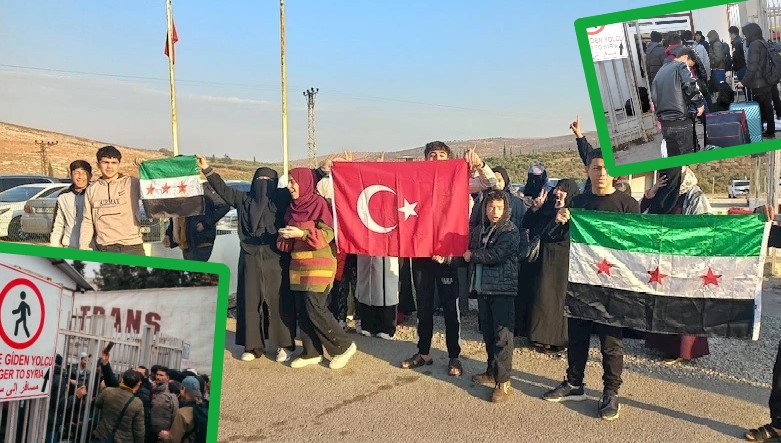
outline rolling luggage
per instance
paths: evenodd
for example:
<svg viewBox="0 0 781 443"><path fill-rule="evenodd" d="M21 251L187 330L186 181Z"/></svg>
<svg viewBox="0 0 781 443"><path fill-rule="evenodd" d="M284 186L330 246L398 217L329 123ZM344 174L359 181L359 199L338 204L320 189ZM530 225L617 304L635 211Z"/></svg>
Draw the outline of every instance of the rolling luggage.
<svg viewBox="0 0 781 443"><path fill-rule="evenodd" d="M751 143L761 142L763 130L758 102L750 102L733 103L729 105L729 111L744 110L748 130Z"/></svg>
<svg viewBox="0 0 781 443"><path fill-rule="evenodd" d="M727 111L710 113L705 115L705 119L707 122L707 135L705 145L711 145L719 147L724 147L735 146L749 143L750 141L746 118L744 110L737 110L733 111Z"/></svg>

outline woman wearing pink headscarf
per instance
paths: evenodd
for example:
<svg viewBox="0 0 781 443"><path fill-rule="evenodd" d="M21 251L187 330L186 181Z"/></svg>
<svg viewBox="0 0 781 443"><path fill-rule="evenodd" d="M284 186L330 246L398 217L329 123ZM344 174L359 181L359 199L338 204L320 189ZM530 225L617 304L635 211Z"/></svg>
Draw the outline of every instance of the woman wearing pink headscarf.
<svg viewBox="0 0 781 443"><path fill-rule="evenodd" d="M290 171L287 188L290 192L292 201L285 216L286 227L279 230L278 248L291 254L290 271L290 288L296 300L303 351L290 365L295 369L322 362L323 347L332 358L329 367L334 370L344 367L357 350L356 346L340 326L327 306L329 292L333 284L336 271L337 262L331 245L334 238L334 221L326 200L315 193L314 174L309 168L295 168Z"/></svg>

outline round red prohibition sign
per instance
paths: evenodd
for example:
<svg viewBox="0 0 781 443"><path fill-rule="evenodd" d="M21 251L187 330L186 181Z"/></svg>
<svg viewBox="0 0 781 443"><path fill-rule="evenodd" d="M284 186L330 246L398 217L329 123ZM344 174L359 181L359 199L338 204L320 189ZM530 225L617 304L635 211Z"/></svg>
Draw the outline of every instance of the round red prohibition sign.
<svg viewBox="0 0 781 443"><path fill-rule="evenodd" d="M587 32L588 35L595 35L603 31L605 27L605 25L601 26L600 26L594 31Z"/></svg>
<svg viewBox="0 0 781 443"><path fill-rule="evenodd" d="M0 293L0 307L1 307L5 298L11 290L18 286L25 286L31 289L35 294L40 305L41 318L37 329L30 339L21 343L11 340L1 325L0 328L0 338L12 348L19 350L24 349L34 344L41 334L43 329L45 317L45 308L43 298L39 289L29 280L25 278L18 278L11 281L4 287Z"/></svg>

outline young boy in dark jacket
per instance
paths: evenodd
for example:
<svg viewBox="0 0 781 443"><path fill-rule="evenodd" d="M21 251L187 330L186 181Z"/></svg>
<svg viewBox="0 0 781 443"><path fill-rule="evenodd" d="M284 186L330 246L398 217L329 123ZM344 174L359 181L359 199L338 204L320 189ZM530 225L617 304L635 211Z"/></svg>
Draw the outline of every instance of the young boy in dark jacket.
<svg viewBox="0 0 781 443"><path fill-rule="evenodd" d="M494 384L494 390L491 397L492 402L506 401L511 394L510 375L512 368L514 317L514 298L517 294L518 286L518 251L521 234L510 219L511 214L510 205L506 193L499 191L492 191L484 197L482 211L484 215L482 223L471 230L469 248L462 257L451 259L438 256L433 259L440 263L450 262L454 266L470 266L470 292L477 296L481 328L488 356L486 372L473 376L473 381L482 384Z"/></svg>

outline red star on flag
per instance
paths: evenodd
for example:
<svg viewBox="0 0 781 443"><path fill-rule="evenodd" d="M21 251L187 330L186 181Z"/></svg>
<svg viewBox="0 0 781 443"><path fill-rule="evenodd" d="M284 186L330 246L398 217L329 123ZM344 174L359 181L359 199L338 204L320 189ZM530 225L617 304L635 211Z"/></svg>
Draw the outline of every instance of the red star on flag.
<svg viewBox="0 0 781 443"><path fill-rule="evenodd" d="M597 272L598 275L602 273L607 274L605 275L611 276L611 269L614 265L610 264L606 259L603 259L602 262L598 263L597 266L598 269Z"/></svg>
<svg viewBox="0 0 781 443"><path fill-rule="evenodd" d="M714 285L715 286L719 286L718 279L722 277L722 275L718 275L714 273L710 267L709 266L708 271L705 275L699 277L703 280L703 285L706 286L710 284Z"/></svg>
<svg viewBox="0 0 781 443"><path fill-rule="evenodd" d="M187 188L187 183L186 185L183 181L177 186L179 189L179 193L185 193L185 192Z"/></svg>
<svg viewBox="0 0 781 443"><path fill-rule="evenodd" d="M668 276L668 275L661 273L658 266L657 266L655 270L651 271L648 271L650 278L648 282L649 284L655 282L659 284L663 284L662 279Z"/></svg>
<svg viewBox="0 0 781 443"><path fill-rule="evenodd" d="M147 195L151 195L154 192L155 188L151 183L150 185L147 189L146 187L147 193Z"/></svg>
<svg viewBox="0 0 781 443"><path fill-rule="evenodd" d="M162 190L163 194L167 194L167 193L171 187L165 183L162 188Z"/></svg>

